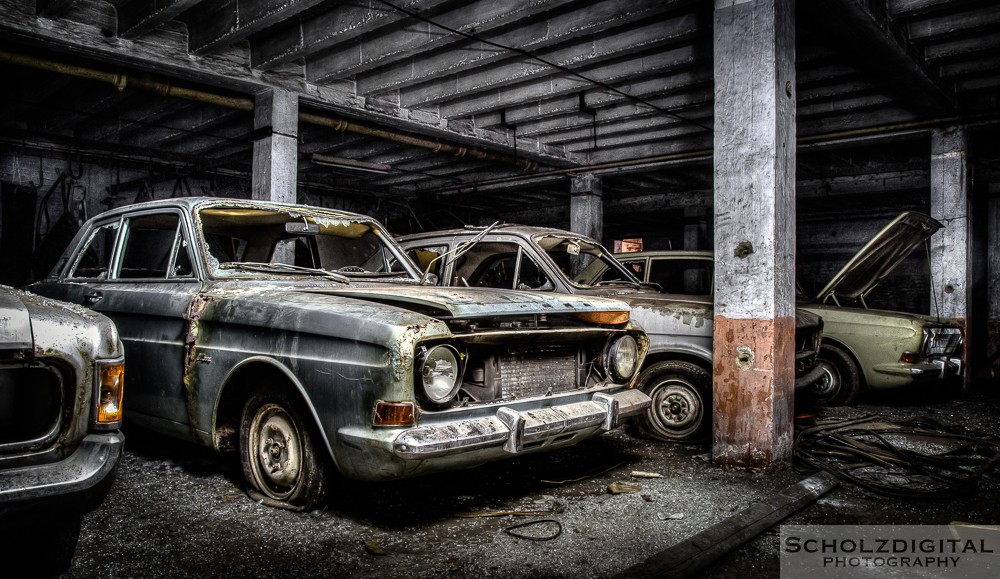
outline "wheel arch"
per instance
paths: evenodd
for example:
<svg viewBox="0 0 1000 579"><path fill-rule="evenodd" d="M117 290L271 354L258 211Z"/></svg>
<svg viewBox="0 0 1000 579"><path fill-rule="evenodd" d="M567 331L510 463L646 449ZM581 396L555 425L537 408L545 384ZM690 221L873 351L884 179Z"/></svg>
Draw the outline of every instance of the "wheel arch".
<svg viewBox="0 0 1000 579"><path fill-rule="evenodd" d="M861 363L859 358L853 349L842 341L824 335L822 339L822 344L833 346L839 349L847 355L857 368L860 379L860 387L864 390L868 388L868 380L866 374L866 369Z"/></svg>
<svg viewBox="0 0 1000 579"><path fill-rule="evenodd" d="M666 361L680 361L694 364L704 369L711 375L712 373L712 360L693 353L681 351L661 351L648 353L640 371L643 371L654 364Z"/></svg>
<svg viewBox="0 0 1000 579"><path fill-rule="evenodd" d="M238 449L241 416L245 403L253 393L263 389L261 383L267 383L272 388L285 391L297 397L311 420L314 431L322 442L326 456L336 468L337 466L326 431L322 426L317 412L302 383L290 369L279 361L265 356L253 356L242 361L232 368L224 381L217 401L214 416L213 445L217 451L234 451Z"/></svg>

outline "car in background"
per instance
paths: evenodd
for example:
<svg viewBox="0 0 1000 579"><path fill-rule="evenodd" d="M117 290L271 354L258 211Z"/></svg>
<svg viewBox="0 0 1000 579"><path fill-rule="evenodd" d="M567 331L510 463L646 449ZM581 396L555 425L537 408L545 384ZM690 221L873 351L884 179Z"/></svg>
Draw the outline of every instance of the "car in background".
<svg viewBox="0 0 1000 579"><path fill-rule="evenodd" d="M78 539L83 515L97 507L108 493L122 453L123 348L115 328L108 318L92 311L0 285L0 540L7 558L4 565L22 575L50 575L65 571L70 565Z"/></svg>
<svg viewBox="0 0 1000 579"><path fill-rule="evenodd" d="M87 221L49 277L31 286L36 292L83 305L108 315L117 325L130 358L129 423L220 450L238 452L251 497L271 506L308 511L320 504L340 475L361 480L379 481L471 466L506 457L569 446L613 428L650 405L649 397L633 387L649 341L631 320L624 302L486 289L468 290L419 286L417 270L379 222L367 216L324 208L246 200L203 197L160 200L113 209Z"/></svg>
<svg viewBox="0 0 1000 579"><path fill-rule="evenodd" d="M964 370L962 360L963 330L956 320L941 317L886 310L868 309L864 298L933 233L943 227L941 223L919 212L909 211L897 216L869 241L830 281L815 297L809 297L798 287L799 308L818 314L824 319L823 341L818 360L825 374L809 389L819 403L847 405L855 402L864 389L879 390L908 387L917 384L938 383L944 385L959 379ZM664 284L675 292L704 296L712 293L714 286L714 259L711 251L648 251L615 255L622 263L643 280Z"/></svg>
<svg viewBox="0 0 1000 579"><path fill-rule="evenodd" d="M647 437L667 441L683 442L703 439L711 429L714 308L710 295L699 298L661 293L659 288L639 280L596 240L563 230L510 224L486 228L471 227L401 236L399 242L426 273L445 285L532 290L537 294L571 294L581 297L611 297L626 301L632 308L633 319L641 325L649 337L650 349L639 380L640 388L652 398L653 404L636 419L639 431ZM806 388L822 375L815 362L822 334L822 322L818 316L801 310L796 312L796 388Z"/></svg>

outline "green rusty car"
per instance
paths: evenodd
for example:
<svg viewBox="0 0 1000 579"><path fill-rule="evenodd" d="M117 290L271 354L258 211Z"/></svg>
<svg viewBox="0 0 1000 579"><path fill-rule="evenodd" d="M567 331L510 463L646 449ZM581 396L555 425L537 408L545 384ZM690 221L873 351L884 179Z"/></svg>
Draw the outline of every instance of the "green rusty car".
<svg viewBox="0 0 1000 579"><path fill-rule="evenodd" d="M919 314L868 308L864 299L881 281L932 234L944 226L923 213L908 211L897 216L864 246L816 296L811 298L800 290L798 308L820 315L824 322L823 341L818 360L825 375L808 389L818 402L828 404L852 404L864 389L879 390L905 387L920 383L947 383L958 380L964 370L962 359L963 330L956 320ZM618 254L618 259L642 280L659 284L672 294L709 295L714 287L714 267L712 251L649 251Z"/></svg>
<svg viewBox="0 0 1000 579"><path fill-rule="evenodd" d="M113 209L88 220L49 277L31 286L35 292L86 306L114 320L130 360L129 423L239 455L251 496L269 505L300 510L315 508L340 476L375 482L476 465L492 460L568 446L611 429L649 406L650 398L634 387L649 343L645 333L630 321L629 307L621 301L485 289L454 289L421 285L417 269L375 219L362 215L317 207L221 198L186 198L155 201Z"/></svg>

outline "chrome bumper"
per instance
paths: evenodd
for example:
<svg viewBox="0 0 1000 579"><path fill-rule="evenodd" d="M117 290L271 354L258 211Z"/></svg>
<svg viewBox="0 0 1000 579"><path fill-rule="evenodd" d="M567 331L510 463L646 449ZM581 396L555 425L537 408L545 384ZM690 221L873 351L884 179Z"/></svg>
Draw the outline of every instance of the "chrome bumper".
<svg viewBox="0 0 1000 579"><path fill-rule="evenodd" d="M873 367L874 371L897 376L907 376L917 379L945 379L963 375L964 371L963 361L958 358L935 358L923 362L911 363L903 363L881 364Z"/></svg>
<svg viewBox="0 0 1000 579"><path fill-rule="evenodd" d="M74 453L59 462L14 468L0 472L0 504L11 503L73 494L87 491L101 482L116 468L122 453L124 437L119 431L105 433L89 434L82 441Z"/></svg>
<svg viewBox="0 0 1000 579"><path fill-rule="evenodd" d="M590 400L534 410L518 411L506 406L499 408L494 416L419 426L402 432L393 442L393 453L402 459L422 459L493 447L501 447L509 453L520 453L527 444L554 439L583 430L597 428L607 431L622 423L625 418L638 414L650 406L652 400L640 390L625 390L612 394L596 393Z"/></svg>

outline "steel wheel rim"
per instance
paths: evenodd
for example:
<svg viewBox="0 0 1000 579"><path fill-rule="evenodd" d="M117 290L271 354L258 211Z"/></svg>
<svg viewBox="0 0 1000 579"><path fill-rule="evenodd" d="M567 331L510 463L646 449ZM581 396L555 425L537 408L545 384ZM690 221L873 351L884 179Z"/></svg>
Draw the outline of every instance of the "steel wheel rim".
<svg viewBox="0 0 1000 579"><path fill-rule="evenodd" d="M820 378L809 387L819 402L827 402L834 399L840 392L842 383L840 375L836 368L828 362L820 361L819 364L823 372Z"/></svg>
<svg viewBox="0 0 1000 579"><path fill-rule="evenodd" d="M669 379L658 384L653 390L650 411L655 419L651 422L659 432L668 437L679 437L687 435L698 430L704 418L704 405L700 395L692 384L680 379Z"/></svg>
<svg viewBox="0 0 1000 579"><path fill-rule="evenodd" d="M261 490L274 499L284 500L293 493L299 480L302 468L301 439L294 421L283 408L275 404L266 404L257 411L251 424L251 437L249 448L252 455L250 459L251 468Z"/></svg>

